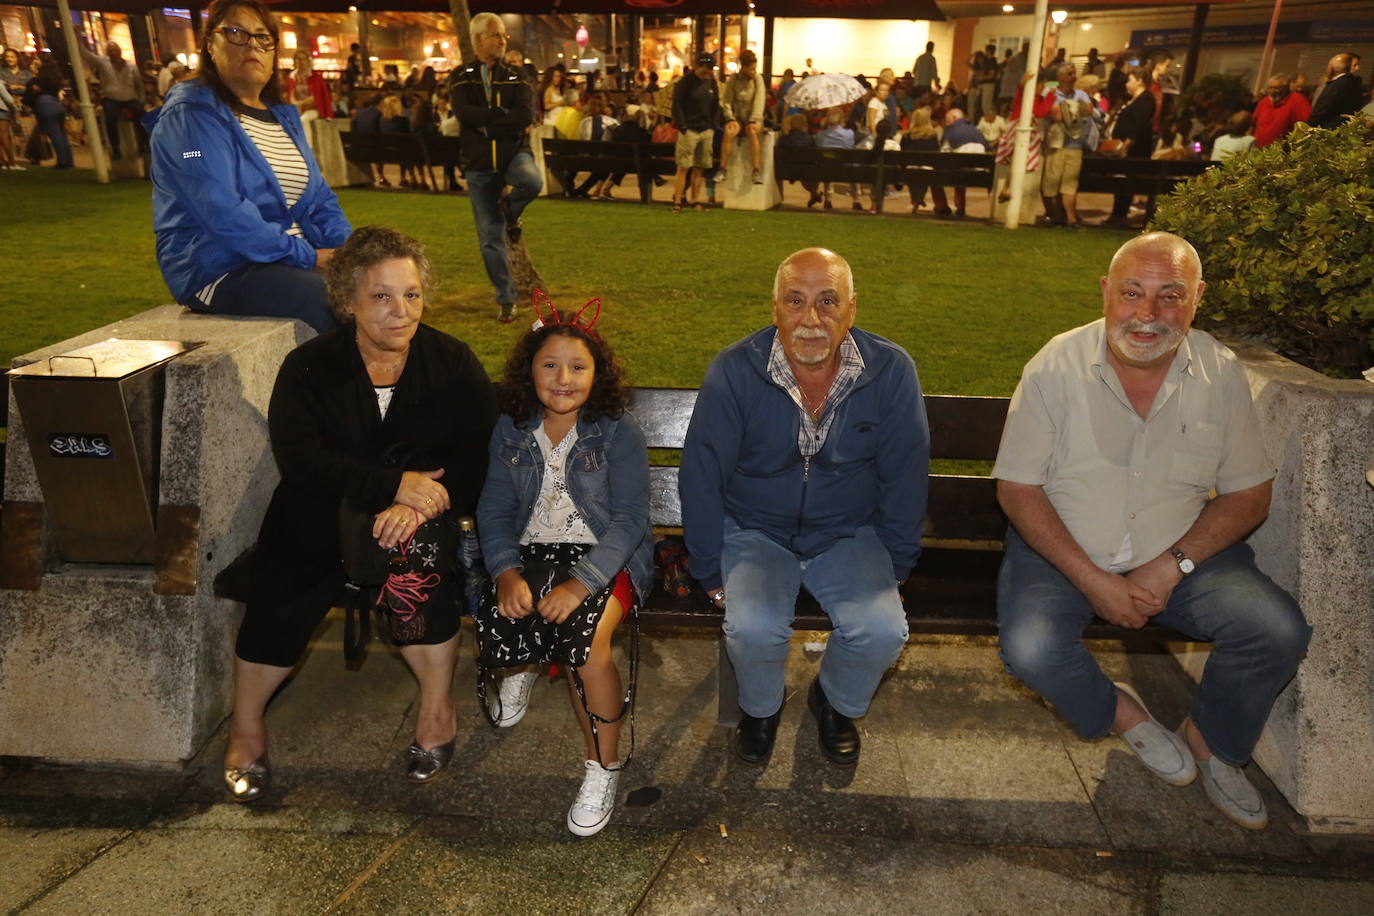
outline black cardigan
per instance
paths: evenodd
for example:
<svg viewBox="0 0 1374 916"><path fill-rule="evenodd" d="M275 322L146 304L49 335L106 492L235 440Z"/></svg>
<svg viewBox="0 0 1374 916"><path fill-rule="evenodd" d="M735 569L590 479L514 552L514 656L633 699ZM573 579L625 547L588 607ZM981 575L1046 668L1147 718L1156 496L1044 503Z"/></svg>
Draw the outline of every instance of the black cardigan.
<svg viewBox="0 0 1374 916"><path fill-rule="evenodd" d="M422 323L417 330L385 419L381 415L351 325L309 341L288 354L278 374L269 408L269 433L281 480L267 510L254 554L254 602L275 608L308 590L323 577L340 570L339 508L344 497L368 512L378 512L392 503L404 470L445 469L440 482L449 492L453 515L473 514L484 480L489 439L497 415L494 390L482 366L467 345ZM386 455L400 450L411 457L401 466L387 467Z"/></svg>

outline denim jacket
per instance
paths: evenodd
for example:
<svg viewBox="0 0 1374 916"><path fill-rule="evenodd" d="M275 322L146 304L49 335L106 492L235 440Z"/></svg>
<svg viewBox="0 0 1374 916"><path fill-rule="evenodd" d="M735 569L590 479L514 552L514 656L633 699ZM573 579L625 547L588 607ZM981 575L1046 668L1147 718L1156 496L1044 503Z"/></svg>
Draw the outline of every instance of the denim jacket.
<svg viewBox="0 0 1374 916"><path fill-rule="evenodd" d="M646 596L651 588L653 539L649 519L649 472L646 445L642 430L628 413L618 420L603 418L591 424L579 418L576 429L578 437L566 459L566 476L570 496L598 541L573 568L571 575L594 593L605 587L622 568L627 569L639 596ZM531 516L542 484L544 458L534 436L535 423L524 429L517 428L511 415L501 414L490 441L488 472L477 509L477 526L486 567L493 579L508 569L520 568L520 538Z"/></svg>

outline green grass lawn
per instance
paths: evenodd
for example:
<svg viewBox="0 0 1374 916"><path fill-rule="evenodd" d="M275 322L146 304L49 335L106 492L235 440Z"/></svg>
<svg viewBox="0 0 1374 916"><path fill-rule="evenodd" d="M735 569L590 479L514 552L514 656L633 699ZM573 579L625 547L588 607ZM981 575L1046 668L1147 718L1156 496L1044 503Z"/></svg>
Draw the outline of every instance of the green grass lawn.
<svg viewBox="0 0 1374 916"><path fill-rule="evenodd" d="M1024 362L1052 335L1100 315L1097 280L1125 232L1068 233L860 214L714 211L673 215L665 206L540 199L525 214L527 245L556 303L572 307L600 295L605 309L600 327L616 348L636 385L696 386L712 356L724 345L769 322L769 298L776 264L792 250L811 245L829 246L851 261L859 296L858 324L906 347L916 360L924 389L931 393L1005 395L1012 391ZM155 264L149 184L133 180L98 186L88 171L32 170L0 174L5 303L0 309L0 366L20 354L171 300ZM497 371L523 322L501 326L476 245L469 203L464 196L380 192L362 189L340 191L341 204L354 225L393 225L425 242L438 280L426 321L470 343L490 371Z"/></svg>

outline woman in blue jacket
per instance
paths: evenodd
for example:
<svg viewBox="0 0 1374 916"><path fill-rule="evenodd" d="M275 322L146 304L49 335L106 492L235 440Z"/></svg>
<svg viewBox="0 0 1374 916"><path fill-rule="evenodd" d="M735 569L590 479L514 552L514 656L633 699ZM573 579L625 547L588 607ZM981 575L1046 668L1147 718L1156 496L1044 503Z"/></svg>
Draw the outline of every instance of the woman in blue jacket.
<svg viewBox="0 0 1374 916"><path fill-rule="evenodd" d="M321 270L352 230L311 152L295 106L282 103L276 88L275 60L279 34L277 22L259 0L216 0L210 6L201 44L201 68L196 78L175 85L162 108L145 117L152 147L153 219L159 264L166 282L177 301L197 311L218 314L300 318L322 333L338 326L330 313Z"/></svg>

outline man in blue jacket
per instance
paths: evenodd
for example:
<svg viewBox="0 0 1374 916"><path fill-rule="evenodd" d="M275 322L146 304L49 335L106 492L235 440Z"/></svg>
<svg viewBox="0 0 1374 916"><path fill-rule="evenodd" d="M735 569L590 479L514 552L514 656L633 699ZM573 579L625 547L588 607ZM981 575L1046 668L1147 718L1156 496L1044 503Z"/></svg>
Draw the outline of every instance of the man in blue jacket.
<svg viewBox="0 0 1374 916"><path fill-rule="evenodd" d="M853 328L857 301L850 266L833 251L810 247L788 256L777 269L772 306L774 324L722 350L707 371L687 434L680 477L683 518L692 572L724 614L725 644L738 678L742 719L736 733L735 754L747 763L762 763L771 753L784 697L784 673L798 588L803 584L832 619L835 630L807 703L817 719L821 751L835 764L857 763L861 740L851 719L865 714L882 675L895 660L907 638L906 616L897 589L917 560L927 495L929 432L914 362L904 350L881 337Z"/></svg>

